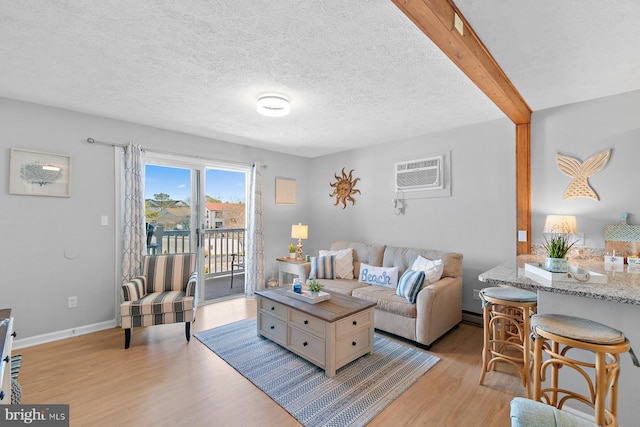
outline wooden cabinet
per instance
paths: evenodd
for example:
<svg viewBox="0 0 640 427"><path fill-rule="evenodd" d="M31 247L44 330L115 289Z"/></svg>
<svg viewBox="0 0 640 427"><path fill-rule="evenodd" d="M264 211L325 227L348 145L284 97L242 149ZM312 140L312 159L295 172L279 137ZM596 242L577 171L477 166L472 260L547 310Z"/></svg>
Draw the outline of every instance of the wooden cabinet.
<svg viewBox="0 0 640 427"><path fill-rule="evenodd" d="M323 306L335 309L344 296L340 296L330 300L314 305L298 301L289 297L277 301L264 297L275 291L262 291L258 293L258 335L268 338L325 370L327 376L333 377L337 369L365 354L373 352L374 318L374 304L364 304L354 309L354 306L344 307L343 317L335 319L330 316L322 318ZM310 313L315 311L320 317Z"/></svg>
<svg viewBox="0 0 640 427"><path fill-rule="evenodd" d="M0 374L0 382L1 386L0 391L0 404L11 404L11 396L12 392L11 383L11 351L13 339L15 335L13 328L13 320L10 309L0 309L0 339L2 343Z"/></svg>

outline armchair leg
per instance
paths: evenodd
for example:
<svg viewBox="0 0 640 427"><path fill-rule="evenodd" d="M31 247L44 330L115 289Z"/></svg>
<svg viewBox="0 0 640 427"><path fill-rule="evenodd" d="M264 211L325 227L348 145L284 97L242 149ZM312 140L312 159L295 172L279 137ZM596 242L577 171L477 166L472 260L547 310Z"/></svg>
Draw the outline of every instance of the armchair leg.
<svg viewBox="0 0 640 427"><path fill-rule="evenodd" d="M191 322L185 322L185 333L186 339L189 343L190 339L190 335L191 337L190 330Z"/></svg>
<svg viewBox="0 0 640 427"><path fill-rule="evenodd" d="M131 337L131 328L126 328L124 329L125 337L125 349L127 349L130 347Z"/></svg>

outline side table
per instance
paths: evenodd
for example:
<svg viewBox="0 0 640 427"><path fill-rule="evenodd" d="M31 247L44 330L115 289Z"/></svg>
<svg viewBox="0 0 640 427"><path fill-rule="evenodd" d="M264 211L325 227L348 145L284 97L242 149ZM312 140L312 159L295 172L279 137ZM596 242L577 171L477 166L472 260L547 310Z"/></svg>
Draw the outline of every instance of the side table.
<svg viewBox="0 0 640 427"><path fill-rule="evenodd" d="M278 274L279 286L284 286L284 273L292 274L298 276L301 282L304 283L306 280L306 272L304 264L307 262L305 261L299 261L293 258L277 258L276 260L278 264Z"/></svg>

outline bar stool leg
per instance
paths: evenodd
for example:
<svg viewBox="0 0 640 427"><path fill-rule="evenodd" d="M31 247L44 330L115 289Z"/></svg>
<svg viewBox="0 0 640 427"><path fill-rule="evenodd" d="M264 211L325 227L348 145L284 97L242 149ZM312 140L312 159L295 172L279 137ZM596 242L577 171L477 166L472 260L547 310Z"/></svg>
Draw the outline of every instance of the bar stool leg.
<svg viewBox="0 0 640 427"><path fill-rule="evenodd" d="M480 378L478 384L481 385L484 379L487 369L488 362L489 358L489 318L490 314L489 303L484 304L483 311L483 339L482 362L482 369Z"/></svg>
<svg viewBox="0 0 640 427"><path fill-rule="evenodd" d="M618 382L620 370L619 369L620 365L619 360L619 354L614 354L610 356L612 356L614 361L615 367L615 373L613 374L611 390L610 403L611 412L617 421L617 414L618 392Z"/></svg>
<svg viewBox="0 0 640 427"><path fill-rule="evenodd" d="M529 332L530 330L530 317L531 313L529 308L525 308L522 313L523 319L521 334L523 350L523 379L528 399L531 398L531 386L530 382L531 372L531 341Z"/></svg>
<svg viewBox="0 0 640 427"><path fill-rule="evenodd" d="M542 377L541 379L542 371L541 367L542 365L542 347L544 339L542 337L533 335L534 353L534 357L532 373L532 395L531 399L537 401L541 401L541 385Z"/></svg>
<svg viewBox="0 0 640 427"><path fill-rule="evenodd" d="M554 357L554 361L551 365L551 387L552 388L550 405L557 407L558 403L558 394L559 374L560 364L556 362ZM551 347L552 352L556 355L559 354L560 348L559 343L553 341Z"/></svg>
<svg viewBox="0 0 640 427"><path fill-rule="evenodd" d="M605 406L607 391L607 384L606 377L607 379L606 354L599 352L595 354L595 392L594 413L596 424L601 426L605 425Z"/></svg>

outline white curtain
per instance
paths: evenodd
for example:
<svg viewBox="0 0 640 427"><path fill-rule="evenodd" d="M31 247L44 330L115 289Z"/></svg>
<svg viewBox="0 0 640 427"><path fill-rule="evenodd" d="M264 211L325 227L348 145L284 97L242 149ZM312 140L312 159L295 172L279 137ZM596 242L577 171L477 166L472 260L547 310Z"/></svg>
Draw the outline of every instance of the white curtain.
<svg viewBox="0 0 640 427"><path fill-rule="evenodd" d="M249 297L253 297L254 291L264 289L264 245L263 230L262 207L262 165L258 163L253 165L251 174L250 185L248 213L247 248L247 271L245 291L245 296Z"/></svg>
<svg viewBox="0 0 640 427"><path fill-rule="evenodd" d="M130 143L124 148L124 203L123 234L122 283L126 282L140 273L139 269L142 264L142 258L146 251L145 201L144 196L144 151L141 146Z"/></svg>

